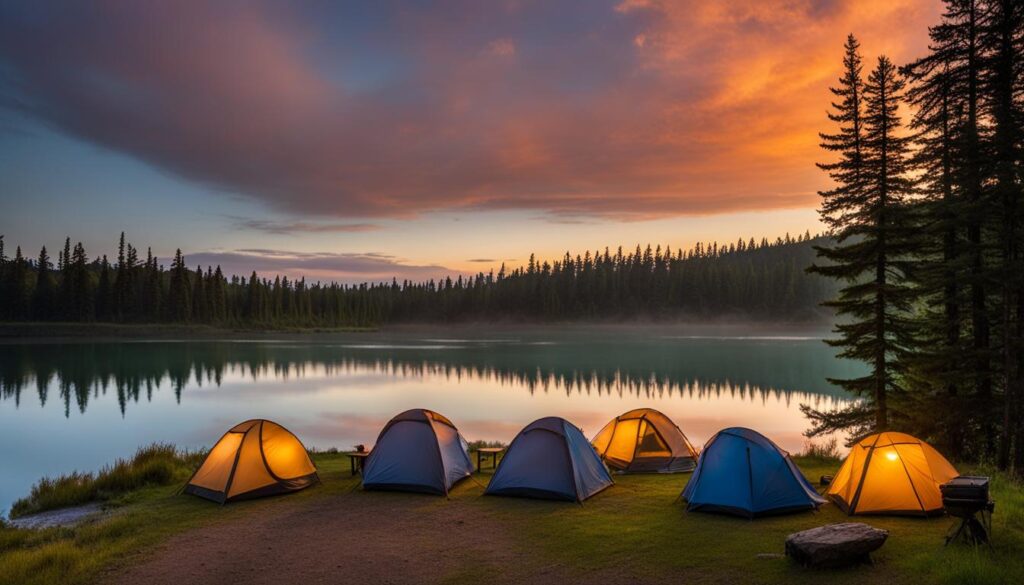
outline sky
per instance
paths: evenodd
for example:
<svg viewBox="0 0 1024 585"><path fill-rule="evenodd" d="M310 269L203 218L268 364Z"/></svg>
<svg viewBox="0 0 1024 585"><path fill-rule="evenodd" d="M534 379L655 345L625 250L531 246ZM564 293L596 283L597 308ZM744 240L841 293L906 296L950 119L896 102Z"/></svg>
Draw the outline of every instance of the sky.
<svg viewBox="0 0 1024 585"><path fill-rule="evenodd" d="M881 53L902 64L926 52L928 26L939 21L939 0L733 0L729 2L629 0L290 2L11 2L0 3L0 228L10 255L18 244L32 257L43 244L56 251L68 235L93 255L115 253L118 235L166 260L180 247L190 266L219 264L229 273L275 273L346 282L433 278L525 263L531 252L550 260L572 252L651 243L672 246L819 231L816 192L827 185L817 133L828 129L829 86L839 77L843 41L851 31L860 39L867 69Z"/></svg>

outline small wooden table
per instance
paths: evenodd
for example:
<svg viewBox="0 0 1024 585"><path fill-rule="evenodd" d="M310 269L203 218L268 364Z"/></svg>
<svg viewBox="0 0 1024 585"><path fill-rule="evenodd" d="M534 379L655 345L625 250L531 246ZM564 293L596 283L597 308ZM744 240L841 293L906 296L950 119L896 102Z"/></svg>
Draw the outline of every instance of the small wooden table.
<svg viewBox="0 0 1024 585"><path fill-rule="evenodd" d="M492 462L492 467L496 468L498 455L506 449L502 447L485 447L477 450L477 468L478 470L482 469L482 461L483 455L489 455Z"/></svg>
<svg viewBox="0 0 1024 585"><path fill-rule="evenodd" d="M365 465L365 460L369 455L369 451L363 452L351 452L346 454L349 456L350 461L351 475L355 476L357 472L362 473Z"/></svg>

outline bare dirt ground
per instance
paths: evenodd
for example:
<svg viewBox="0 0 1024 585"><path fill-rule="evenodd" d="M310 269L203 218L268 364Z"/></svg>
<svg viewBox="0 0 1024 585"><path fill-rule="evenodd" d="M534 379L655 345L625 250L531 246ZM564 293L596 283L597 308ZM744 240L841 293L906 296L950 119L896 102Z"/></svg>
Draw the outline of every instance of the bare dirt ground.
<svg viewBox="0 0 1024 585"><path fill-rule="evenodd" d="M502 530L503 521L484 506L429 496L355 492L328 498L314 498L276 507L266 513L253 513L177 535L150 553L126 561L126 567L102 578L102 583L167 585L243 583L250 585L264 584L379 583L383 584L473 582L512 584L527 583L636 583L636 579L627 574L594 573L559 566L521 549L514 535Z"/></svg>

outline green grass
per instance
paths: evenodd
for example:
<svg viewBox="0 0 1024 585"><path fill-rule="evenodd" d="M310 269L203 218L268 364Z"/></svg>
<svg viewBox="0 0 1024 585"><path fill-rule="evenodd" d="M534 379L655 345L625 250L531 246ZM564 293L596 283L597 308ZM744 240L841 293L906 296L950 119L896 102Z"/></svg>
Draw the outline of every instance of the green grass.
<svg viewBox="0 0 1024 585"><path fill-rule="evenodd" d="M639 581L647 577L690 583L808 583L815 582L898 585L904 583L1024 583L1024 487L986 469L966 469L962 471L993 475L992 495L997 502L993 551L960 545L943 548L943 537L953 521L948 518L853 517L891 532L887 544L874 555L875 565L830 571L809 571L783 558L758 559L757 553L782 553L784 539L790 532L850 519L828 504L818 512L753 520L686 512L684 504L675 500L690 475L647 475L615 476L616 485L581 505L506 498L480 498L491 470L456 486L449 500L417 496L425 506L464 506L475 514L488 514L530 567L558 566L585 576L610 571ZM175 495L180 484L152 485L107 499L110 511L104 519L69 528L34 531L0 527L0 584L87 583L102 581L106 571L123 563L137 562L138 556L167 537L208 523L224 521L314 499L345 497L356 484L348 475L348 457L339 453L314 453L323 484L287 497L262 499L221 507L193 497ZM488 581L489 572L501 569L469 558L464 568L443 577L445 583L476 583ZM834 473L840 463L826 456L796 458L801 468L815 485L821 475ZM356 498L391 497L395 494L357 493Z"/></svg>
<svg viewBox="0 0 1024 585"><path fill-rule="evenodd" d="M715 582L807 582L819 573L803 569L786 559L758 559L758 553L781 554L787 534L829 523L852 521L834 506L826 504L819 512L749 520L710 514L686 513L684 503L672 503L687 480L650 475L618 477L616 487L597 496L579 509L554 509L521 524L531 546L556 562L582 568L632 566L637 576L678 574L690 583ZM853 518L890 531L888 543L874 555L875 566L825 572L830 583L1012 583L1024 583L1024 568L1019 561L1024 550L1024 531L1020 525L1020 515L1024 510L1021 486L998 480L992 494L998 502L994 523L995 551L991 553L962 546L943 547L943 537L953 521L948 518L913 518L871 517ZM801 458L797 461L813 484L823 474L834 474L839 464L835 462ZM530 512L530 503L510 503L509 522Z"/></svg>

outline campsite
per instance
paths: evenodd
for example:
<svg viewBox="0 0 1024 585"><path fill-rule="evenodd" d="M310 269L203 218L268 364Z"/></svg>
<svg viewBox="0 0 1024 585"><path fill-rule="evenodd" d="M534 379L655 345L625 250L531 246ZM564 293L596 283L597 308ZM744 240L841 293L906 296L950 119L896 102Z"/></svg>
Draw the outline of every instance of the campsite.
<svg viewBox="0 0 1024 585"><path fill-rule="evenodd" d="M367 453L307 451L300 438L272 420L249 420L229 427L207 452L187 455L169 446L156 446L97 476L40 486L14 508L38 512L93 501L89 496L68 501L66 490L83 482L110 483L107 474L151 477L111 495L97 492L103 504L78 523L44 529L0 528L7 552L0 556L0 576L10 583L218 583L245 580L260 584L295 579L313 582L352 578L371 582L516 583L556 580L568 583L677 582L680 571L694 582L797 583L826 574L834 583L1012 582L1024 576L1020 563L1011 562L1023 542L1024 493L997 473L990 491L1000 507L990 526L991 546L959 542L943 545L956 519L943 514L940 484L960 473L931 446L908 435L885 433L864 438L842 461L838 452L819 449L792 455L755 430L738 427L722 429L698 448L666 414L647 408L625 411L598 428L591 442L572 422L556 417L541 418L525 426L491 463L476 467L473 450L453 420L438 412L416 409L398 413L385 423ZM806 567L790 558L783 545L791 533L851 521L864 522L885 533L884 545L866 558L831 569ZM152 471L158 464L169 468L162 476Z"/></svg>
<svg viewBox="0 0 1024 585"><path fill-rule="evenodd" d="M177 2L0 1L0 585L558 584L1017 585L1024 583L1024 0L448 0Z"/></svg>
<svg viewBox="0 0 1024 585"><path fill-rule="evenodd" d="M159 583L249 581L278 582L285 576L311 581L466 583L525 583L550 580L572 583L678 582L681 572L695 583L803 583L826 574L832 583L1015 583L1023 576L1016 556L1024 539L1019 523L1024 505L1019 490L997 476L992 493L1003 508L994 518L994 552L981 555L967 547L942 548L942 538L951 522L948 518L873 517L867 521L890 532L889 542L873 556L873 565L821 572L802 569L783 557L781 543L790 532L848 519L831 503L819 511L749 520L735 516L684 512L686 506L676 500L689 475L636 474L615 477L616 484L581 505L563 502L482 496L491 468L455 486L448 498L412 493L360 491L344 454L313 454L322 482L316 486L287 496L243 501L223 506L195 497L174 495L188 476L177 476L175 485L148 487L117 502L119 512L103 523L89 523L67 532L51 531L27 537L38 541L33 550L3 560L13 583L50 583L60 575L68 582ZM809 478L836 472L839 461L809 457L794 458ZM392 545L399 537L404 545L398 551Z"/></svg>

